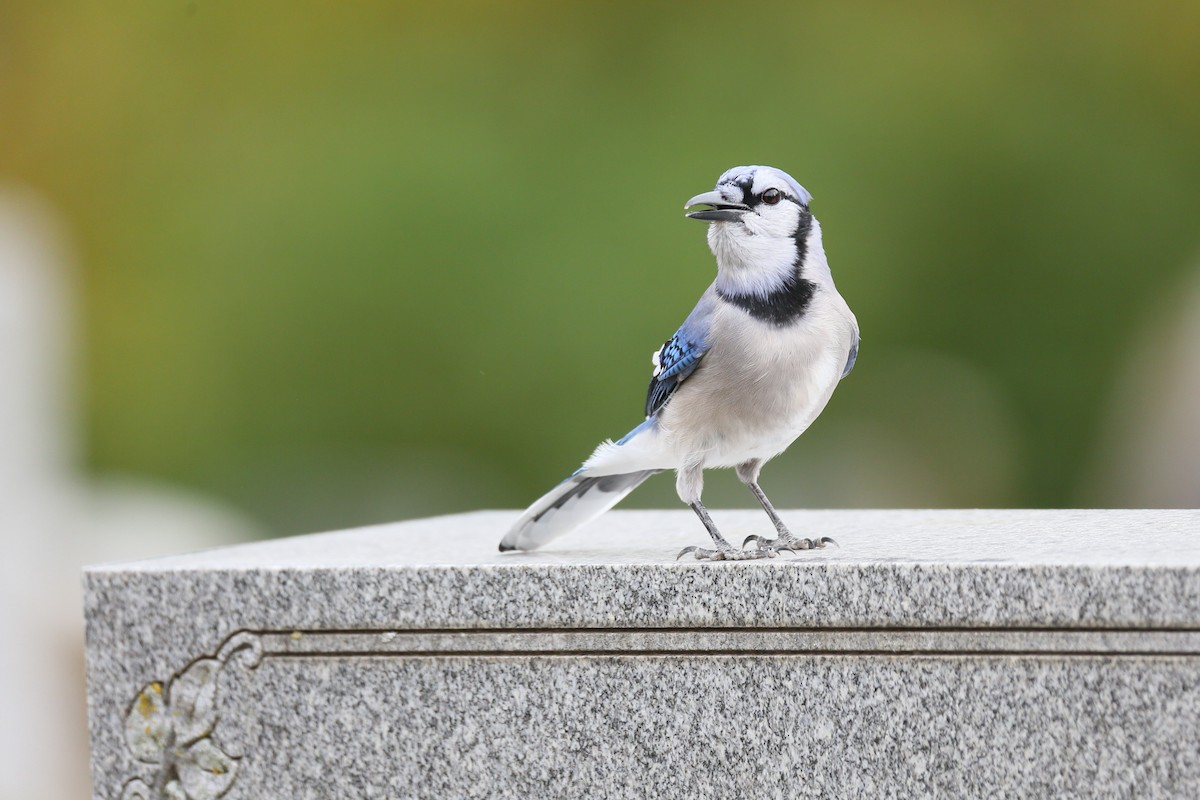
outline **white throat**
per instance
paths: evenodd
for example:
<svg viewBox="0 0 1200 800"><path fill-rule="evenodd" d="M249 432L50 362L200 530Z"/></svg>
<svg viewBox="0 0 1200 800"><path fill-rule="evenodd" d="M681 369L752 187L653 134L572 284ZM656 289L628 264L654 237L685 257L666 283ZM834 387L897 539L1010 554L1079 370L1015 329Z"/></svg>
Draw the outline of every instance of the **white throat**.
<svg viewBox="0 0 1200 800"><path fill-rule="evenodd" d="M752 227L756 220L748 219L749 224L720 222L709 224L708 244L716 259L718 268L715 288L727 295L765 297L795 280L797 251L796 241L792 235L768 230L755 231ZM800 270L801 277L820 285L832 286L833 282L823 249L819 224L814 217L805 242L805 257Z"/></svg>

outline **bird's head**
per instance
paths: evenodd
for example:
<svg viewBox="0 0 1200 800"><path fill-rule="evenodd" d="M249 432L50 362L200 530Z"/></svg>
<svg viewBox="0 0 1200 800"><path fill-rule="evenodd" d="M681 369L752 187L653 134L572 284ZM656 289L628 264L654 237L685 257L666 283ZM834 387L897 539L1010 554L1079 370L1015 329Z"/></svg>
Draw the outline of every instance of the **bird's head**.
<svg viewBox="0 0 1200 800"><path fill-rule="evenodd" d="M693 219L721 223L734 223L728 227L741 226L745 235L771 235L790 236L794 234L800 215L807 212L811 194L785 172L768 166L745 166L730 169L720 176L714 190L694 196L685 204L685 208L707 205L711 208L688 212L686 216Z"/></svg>
<svg viewBox="0 0 1200 800"><path fill-rule="evenodd" d="M753 280L756 273L767 283L773 276L786 272L803 257L809 237L819 236L819 229L808 210L812 195L787 173L769 166L743 166L730 169L720 176L714 190L692 197L684 207L706 206L710 207L688 212L686 217L710 222L708 241L722 272L739 276L737 280Z"/></svg>

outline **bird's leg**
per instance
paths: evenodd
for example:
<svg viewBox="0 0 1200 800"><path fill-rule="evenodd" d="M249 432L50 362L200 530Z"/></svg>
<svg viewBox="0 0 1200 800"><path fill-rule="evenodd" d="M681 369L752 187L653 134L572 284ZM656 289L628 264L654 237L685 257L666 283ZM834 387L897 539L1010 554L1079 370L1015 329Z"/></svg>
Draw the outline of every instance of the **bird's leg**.
<svg viewBox="0 0 1200 800"><path fill-rule="evenodd" d="M793 551L823 548L827 544L837 544L831 537L824 537L817 539L799 538L790 532L757 482L758 474L761 468L761 462L753 461L738 466L736 470L738 475L756 498L775 526L778 538L772 540L758 535L748 536L743 544L743 548L753 541L756 548L774 553L785 550Z"/></svg>
<svg viewBox="0 0 1200 800"><path fill-rule="evenodd" d="M714 542L714 549L709 549L691 546L685 548L677 555L676 560L688 554L693 554L696 559L703 560L743 560L773 557L777 554L770 550L760 548L750 549L738 549L731 545L721 534L702 503L697 500L690 505L705 526Z"/></svg>
<svg viewBox="0 0 1200 800"><path fill-rule="evenodd" d="M778 535L776 539L770 539L757 535L750 536L743 542L743 548L753 541L756 548L775 553L786 550L794 551L823 548L828 544L837 544L831 537L823 537L816 539L800 538L790 532L775 510L765 494L756 482L751 482L746 484L762 506L774 524Z"/></svg>
<svg viewBox="0 0 1200 800"><path fill-rule="evenodd" d="M749 549L738 549L731 545L721 534L700 500L703 479L702 474L702 465L695 465L680 470L677 479L677 491L698 516L713 540L715 549L709 549L692 546L685 548L677 555L676 560L690 553L697 559L704 560L740 560L773 557L775 553L761 548Z"/></svg>
<svg viewBox="0 0 1200 800"><path fill-rule="evenodd" d="M722 550L733 550L732 546L722 535L717 528L706 508L700 501L697 501L689 505L700 519L712 538L716 547Z"/></svg>

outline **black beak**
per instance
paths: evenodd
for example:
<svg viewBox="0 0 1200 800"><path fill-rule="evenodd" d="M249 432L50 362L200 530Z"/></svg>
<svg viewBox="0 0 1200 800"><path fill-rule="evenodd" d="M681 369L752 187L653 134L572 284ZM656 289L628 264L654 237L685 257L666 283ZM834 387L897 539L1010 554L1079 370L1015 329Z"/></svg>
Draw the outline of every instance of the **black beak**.
<svg viewBox="0 0 1200 800"><path fill-rule="evenodd" d="M689 212L685 215L689 218L705 221L720 221L733 222L740 221L743 215L750 209L746 205L728 203L718 191L713 191L694 196L685 205L685 209L698 205L710 205L710 209Z"/></svg>

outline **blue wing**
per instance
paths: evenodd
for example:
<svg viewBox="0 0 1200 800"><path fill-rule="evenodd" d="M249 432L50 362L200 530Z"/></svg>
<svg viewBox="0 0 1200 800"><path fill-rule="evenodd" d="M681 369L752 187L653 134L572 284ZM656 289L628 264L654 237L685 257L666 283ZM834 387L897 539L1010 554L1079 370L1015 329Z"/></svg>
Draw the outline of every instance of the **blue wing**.
<svg viewBox="0 0 1200 800"><path fill-rule="evenodd" d="M676 333L664 343L653 359L655 369L648 388L645 411L647 417L651 417L661 409L685 380L694 373L709 348L707 337L712 306L702 300Z"/></svg>

